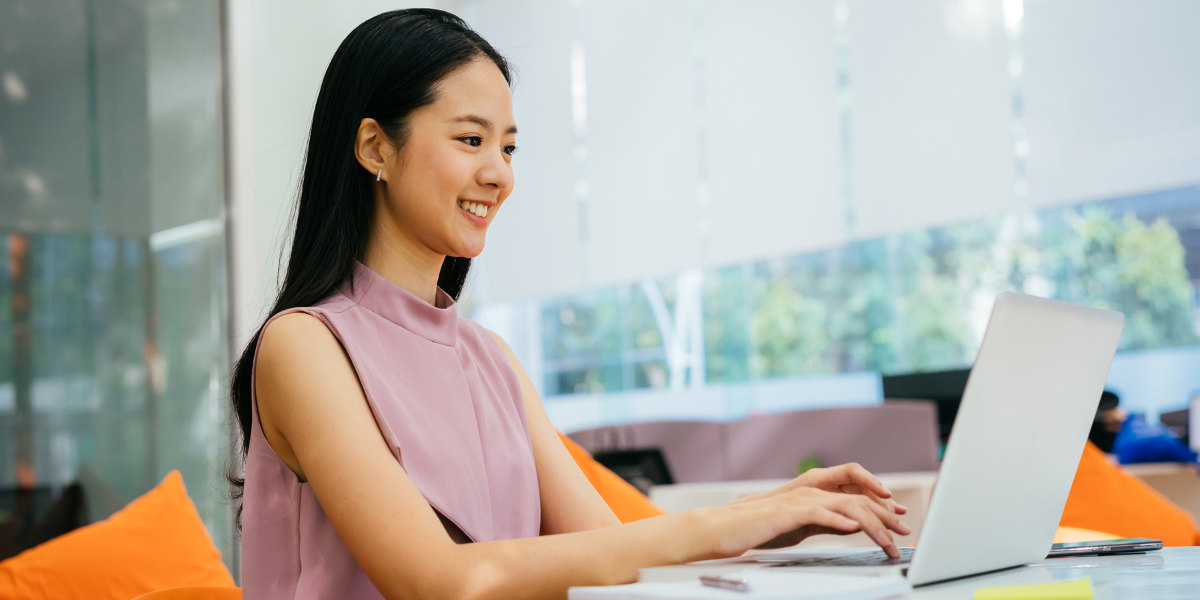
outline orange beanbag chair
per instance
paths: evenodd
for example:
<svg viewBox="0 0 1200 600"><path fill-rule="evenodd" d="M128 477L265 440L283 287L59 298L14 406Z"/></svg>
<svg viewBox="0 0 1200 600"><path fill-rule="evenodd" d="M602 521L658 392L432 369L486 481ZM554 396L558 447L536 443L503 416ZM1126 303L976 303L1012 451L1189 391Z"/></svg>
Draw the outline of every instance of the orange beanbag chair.
<svg viewBox="0 0 1200 600"><path fill-rule="evenodd" d="M1195 521L1192 516L1136 477L1111 464L1105 454L1092 443L1088 441L1077 471L1061 521L1060 526L1105 532L1126 538L1137 537L1159 539L1167 546L1190 546L1195 544L1197 537Z"/></svg>
<svg viewBox="0 0 1200 600"><path fill-rule="evenodd" d="M223 587L201 586L199 587L192 587L172 588L149 593L138 597L133 600L243 600L242 590L238 588Z"/></svg>
<svg viewBox="0 0 1200 600"><path fill-rule="evenodd" d="M636 488L593 459L589 453L563 433L559 432L559 436L569 452L586 477L622 523L626 523L665 514Z"/></svg>
<svg viewBox="0 0 1200 600"><path fill-rule="evenodd" d="M160 484L107 519L67 533L0 563L0 599L54 599L128 600L153 591L186 586L236 587L186 490L179 471L171 471Z"/></svg>

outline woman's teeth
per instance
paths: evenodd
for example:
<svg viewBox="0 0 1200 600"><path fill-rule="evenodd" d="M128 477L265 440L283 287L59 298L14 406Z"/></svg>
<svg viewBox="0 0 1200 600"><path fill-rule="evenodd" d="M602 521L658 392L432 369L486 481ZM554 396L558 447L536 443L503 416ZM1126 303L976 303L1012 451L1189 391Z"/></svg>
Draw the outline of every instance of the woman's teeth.
<svg viewBox="0 0 1200 600"><path fill-rule="evenodd" d="M458 204L461 208L482 218L486 218L488 211L488 207L482 204L465 201L460 201Z"/></svg>

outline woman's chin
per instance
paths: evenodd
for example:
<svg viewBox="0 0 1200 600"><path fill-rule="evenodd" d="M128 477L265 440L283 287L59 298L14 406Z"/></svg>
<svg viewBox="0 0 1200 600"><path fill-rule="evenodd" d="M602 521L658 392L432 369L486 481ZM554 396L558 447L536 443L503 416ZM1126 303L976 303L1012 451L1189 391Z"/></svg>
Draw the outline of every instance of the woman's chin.
<svg viewBox="0 0 1200 600"><path fill-rule="evenodd" d="M483 250L483 244L472 244L460 247L448 253L447 255L473 259L480 255Z"/></svg>

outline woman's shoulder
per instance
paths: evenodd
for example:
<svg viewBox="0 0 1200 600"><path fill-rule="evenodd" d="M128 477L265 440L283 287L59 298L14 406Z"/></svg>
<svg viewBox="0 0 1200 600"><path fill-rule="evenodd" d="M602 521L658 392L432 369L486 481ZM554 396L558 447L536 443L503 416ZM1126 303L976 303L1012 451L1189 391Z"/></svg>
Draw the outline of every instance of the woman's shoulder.
<svg viewBox="0 0 1200 600"><path fill-rule="evenodd" d="M289 309L268 319L263 329L263 336L269 330L278 336L290 339L297 337L332 338L336 343L336 335L331 331L338 315L358 305L349 298L339 292L314 305Z"/></svg>
<svg viewBox="0 0 1200 600"><path fill-rule="evenodd" d="M286 313L270 319L263 329L259 343L257 360L259 368L277 365L303 369L303 365L311 361L320 361L328 357L329 353L342 354L341 346L337 339L320 317L313 313L301 310Z"/></svg>
<svg viewBox="0 0 1200 600"><path fill-rule="evenodd" d="M296 310L270 318L264 327L263 334L267 335L269 331L273 337L291 338L295 336L317 336L329 334L328 328L317 314L303 310Z"/></svg>

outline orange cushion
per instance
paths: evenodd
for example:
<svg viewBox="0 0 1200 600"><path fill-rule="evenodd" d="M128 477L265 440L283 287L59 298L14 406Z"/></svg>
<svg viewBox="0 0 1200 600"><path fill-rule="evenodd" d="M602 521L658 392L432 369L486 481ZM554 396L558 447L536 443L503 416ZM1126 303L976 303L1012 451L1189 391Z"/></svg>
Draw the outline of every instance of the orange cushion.
<svg viewBox="0 0 1200 600"><path fill-rule="evenodd" d="M636 488L602 465L594 460L588 452L560 431L559 436L569 452L586 477L622 523L626 523L664 514L662 510L655 505Z"/></svg>
<svg viewBox="0 0 1200 600"><path fill-rule="evenodd" d="M188 587L172 588L149 593L138 597L133 600L243 600L242 590L238 588L203 586L201 587Z"/></svg>
<svg viewBox="0 0 1200 600"><path fill-rule="evenodd" d="M1079 465L1060 524L1064 526L1106 532L1123 537L1142 537L1162 540L1165 546L1192 546L1196 540L1196 529L1193 517L1136 477L1111 464L1105 454L1088 441Z"/></svg>
<svg viewBox="0 0 1200 600"><path fill-rule="evenodd" d="M236 587L185 489L180 473L172 470L160 484L107 519L67 533L0 563L0 599L54 599L127 600L156 590L187 586Z"/></svg>

